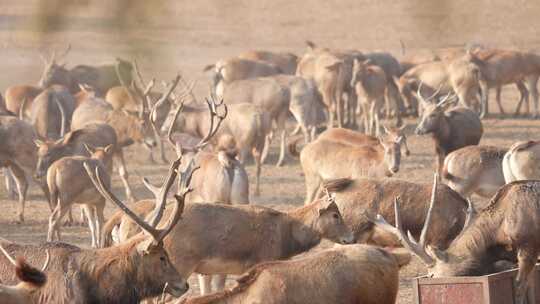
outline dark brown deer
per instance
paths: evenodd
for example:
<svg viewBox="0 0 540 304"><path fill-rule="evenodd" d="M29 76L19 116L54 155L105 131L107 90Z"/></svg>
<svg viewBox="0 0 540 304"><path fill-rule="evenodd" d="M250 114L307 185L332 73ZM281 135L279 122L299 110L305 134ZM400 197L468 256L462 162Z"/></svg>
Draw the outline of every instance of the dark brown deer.
<svg viewBox="0 0 540 304"><path fill-rule="evenodd" d="M457 236L447 249L443 251L427 246L425 236L435 222L430 219L435 207L435 199L431 204L420 238L418 242L403 230L400 209L400 203L398 198L394 203L395 215L395 227L385 221L382 215L375 217L368 215L373 223L383 229L396 235L405 247L415 254L427 265L429 274L436 277L484 275L494 271L495 262L508 257L517 258L519 271L516 280L516 303L524 304L530 276L538 257L540 249L539 237L540 233L540 208L538 204L540 197L540 181L518 181L504 185L494 196L487 207L474 216L474 211L470 207L463 231Z"/></svg>
<svg viewBox="0 0 540 304"><path fill-rule="evenodd" d="M474 111L464 107L454 107L447 109L452 98L449 94L438 103L430 103L429 100L422 97L421 84L416 93L425 107L422 117L415 131L416 135L422 135L431 134L435 145L437 172L440 177L443 167L443 163L445 158L449 153L465 146L478 144L483 134L483 126L478 116Z"/></svg>

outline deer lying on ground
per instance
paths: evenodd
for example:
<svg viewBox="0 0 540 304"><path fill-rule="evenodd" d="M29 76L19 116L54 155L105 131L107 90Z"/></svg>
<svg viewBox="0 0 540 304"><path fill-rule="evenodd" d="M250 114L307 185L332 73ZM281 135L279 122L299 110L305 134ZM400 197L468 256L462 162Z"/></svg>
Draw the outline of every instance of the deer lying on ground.
<svg viewBox="0 0 540 304"><path fill-rule="evenodd" d="M305 204L310 203L316 197L321 185L324 180L346 177L354 178L361 177L380 177L391 176L398 172L401 158L401 149L402 137L394 138L379 138L379 144L375 145L370 145L358 146L334 140L330 140L325 136L314 141L306 145L299 154L296 150L296 142L290 145L290 153L295 156L299 155L302 168L305 176L306 190L306 195Z"/></svg>
<svg viewBox="0 0 540 304"><path fill-rule="evenodd" d="M540 179L540 171L538 166L540 157L540 148L538 141L523 141L513 144L503 158L502 165L504 176L504 181L507 183L520 180L536 180Z"/></svg>
<svg viewBox="0 0 540 304"><path fill-rule="evenodd" d="M505 180L503 172L503 158L508 149L491 146L467 146L452 152L446 156L442 172L442 176L448 186L464 197L468 197L475 193L483 197L489 198L493 196L501 186L505 185Z"/></svg>
<svg viewBox="0 0 540 304"><path fill-rule="evenodd" d="M469 209L463 230L452 242L446 251L440 250L426 246L425 239L421 237L419 242L406 234L401 224L400 203L397 198L394 205L395 211L395 227L385 221L382 215L375 217L368 215L373 223L382 229L394 234L399 238L404 246L419 257L428 267L429 274L436 277L461 276L474 276L488 274L494 270L494 262L500 260L509 255L518 260L518 274L516 278L516 303L522 304L526 302L526 294L530 275L538 258L540 248L538 244L540 221L540 211L537 203L540 199L539 193L540 181L518 181L503 185L485 208L475 216L473 210ZM422 235L429 230L433 222L430 215L436 207L433 200L425 223Z"/></svg>
<svg viewBox="0 0 540 304"><path fill-rule="evenodd" d="M324 238L340 243L350 243L354 241L352 234L343 221L338 208L333 200L319 199L310 204L287 212L283 212L259 206L250 205L246 206L202 203L186 204L182 222L173 229L169 239L165 241L165 247L171 254L171 260L184 278L195 272L201 274L241 274L254 265L261 262L287 258L313 248ZM118 236L130 237L138 232L126 223L130 219L124 215L118 230ZM200 284L202 294L207 294L211 289L207 282L203 280ZM224 282L222 281L216 284L217 289L222 289ZM121 243L127 239L119 239Z"/></svg>
<svg viewBox="0 0 540 304"><path fill-rule="evenodd" d="M281 72L285 74L294 75L296 71L297 66L298 58L295 54L289 53L278 52L274 52L259 50L253 50L251 51L243 52L237 56L238 58L251 60L256 61L261 61L269 63L274 65L278 67Z"/></svg>
<svg viewBox="0 0 540 304"><path fill-rule="evenodd" d="M379 136L380 125L379 120L379 113L384 105L387 79L383 69L375 65L371 65L369 59L362 62L355 58L354 62L352 83L355 87L356 93L359 99L359 105L362 109L362 119L364 122L364 132L371 135ZM355 111L357 107L354 104L351 110ZM389 113L390 109L387 109L387 113Z"/></svg>
<svg viewBox="0 0 540 304"><path fill-rule="evenodd" d="M445 157L451 152L466 146L478 144L483 134L483 126L477 114L473 111L464 107L454 107L447 109L451 99L449 94L439 102L435 104L429 102L430 98L424 99L419 89L417 94L425 107L421 120L414 132L419 135L431 134L435 145L436 159L436 172L440 175L442 171Z"/></svg>
<svg viewBox="0 0 540 304"><path fill-rule="evenodd" d="M33 100L37 96L41 93L43 89L41 88L29 85L16 85L7 88L5 92L5 99L6 109L13 113L20 114L21 112L24 118L29 118ZM20 108L24 106L24 110Z"/></svg>
<svg viewBox="0 0 540 304"><path fill-rule="evenodd" d="M332 128L321 133L318 138L321 139L359 146L368 146L379 145L379 138L348 129L342 128ZM401 142L401 151L405 156L409 156L410 152L407 144L407 140L404 130L405 132L406 125L402 125L401 127L388 127L383 125L384 132L383 136L396 142L399 138Z"/></svg>
<svg viewBox="0 0 540 304"><path fill-rule="evenodd" d="M15 268L15 275L20 282L16 285L12 286L0 284L0 302L4 304L26 304L39 303L34 300L34 295L38 290L44 286L47 280L47 277L44 272L47 269L50 258L48 251L46 260L41 270L39 270L27 264L24 258L14 259L0 244L0 250L3 254L12 264Z"/></svg>
<svg viewBox="0 0 540 304"><path fill-rule="evenodd" d="M227 60L220 60L215 64L209 65L204 68L203 71L208 71L213 70L212 83L214 94L219 97L223 97L224 87L233 82L246 79L274 75L282 73L278 66L263 61L259 61L237 58L232 58Z"/></svg>
<svg viewBox="0 0 540 304"><path fill-rule="evenodd" d="M379 181L370 179L355 179L343 178L324 182L322 188L334 195L339 209L343 211L343 217L346 223L353 231L357 243L368 243L380 246L400 246L399 240L393 235L375 226L364 216L365 211L372 214L380 213L387 218L393 219L392 203L395 197L399 196L404 203L402 204L403 227L415 237L419 236L429 208L430 197L440 202L438 207L431 216L434 223L430 231L425 235L426 243L438 248L445 249L462 229L465 219L465 214L468 204L460 195L445 185L434 181L434 185L414 183L395 179L388 179Z"/></svg>
<svg viewBox="0 0 540 304"><path fill-rule="evenodd" d="M345 245L311 254L306 257L285 261L263 263L255 266L239 278L233 288L209 295L179 300L177 304L210 304L227 303L231 304L252 303L270 303L274 304L303 303L324 304L328 303L343 304L395 304L399 284L398 276L399 268L407 263L411 256L398 253L393 253L380 248L364 245Z"/></svg>
<svg viewBox="0 0 540 304"><path fill-rule="evenodd" d="M144 299L159 296L165 292L179 298L188 288L186 278L182 277L171 263L167 252L162 245L180 220L183 209L184 196L188 191L189 181L192 171L179 172L184 182L177 195L170 217L162 222L166 196L176 177L180 161L175 161L169 173L166 184L162 190L149 219L146 221L133 214L121 201L111 198L108 191L99 180L103 180L106 174L103 170L93 171L87 165L87 170L98 189L110 202L115 204L141 226L142 233L119 245L104 249L84 249L64 243L47 243L40 245L24 245L0 241L6 250L13 255L25 255L30 264L43 261L45 250L49 250L51 258L46 274L47 282L35 295L36 303L106 303L113 304L128 303L132 304L139 303ZM14 284L14 279L8 269L10 262L0 258L0 280L8 284Z"/></svg>
<svg viewBox="0 0 540 304"><path fill-rule="evenodd" d="M105 166L106 162L110 164L114 147L110 145L102 148L98 147L94 148L84 144L90 153L90 157L80 156L71 156L63 157L52 164L47 171L47 182L49 189L52 205L55 207L49 219L49 227L47 237L47 242L57 241L61 241L60 230L60 224L63 217L71 208L75 204L81 204L85 214L92 238L91 247L96 248L101 247L101 230L104 220L105 199L101 197L97 191L92 185L92 181L84 174L85 170L83 164L94 170L99 167L100 170L108 171ZM106 187L110 187L110 178L103 181Z"/></svg>

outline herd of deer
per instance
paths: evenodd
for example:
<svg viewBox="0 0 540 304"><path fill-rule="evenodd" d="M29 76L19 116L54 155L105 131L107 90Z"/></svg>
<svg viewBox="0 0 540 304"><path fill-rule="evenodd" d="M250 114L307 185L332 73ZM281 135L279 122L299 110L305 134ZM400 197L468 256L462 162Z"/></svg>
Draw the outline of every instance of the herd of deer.
<svg viewBox="0 0 540 304"><path fill-rule="evenodd" d="M409 262L412 253L425 263L432 276L460 276L489 274L518 264L517 303L525 303L529 279L540 249L540 171L540 143L534 141L518 142L508 149L478 145L483 134L481 118L488 114L488 90L495 87L501 114L500 87L515 83L521 94L517 114L523 103L528 114L530 90L538 116L538 97L536 83L540 75L540 54L475 47L443 49L399 60L389 53L320 48L308 41L308 51L301 57L288 53L250 51L204 68L212 74L212 90L205 102L199 102L193 92L195 82L187 83L179 74L159 92L155 79L145 82L136 62L122 60L100 66L79 65L69 69L57 61L67 55L44 57L45 69L38 86L22 85L9 87L0 103L0 160L9 194L19 196L18 222L24 222L25 201L30 177L42 188L51 209L46 243L40 245L18 244L0 238L0 303L137 303L145 300L175 303L396 303L399 268ZM306 194L304 206L285 212L250 204L248 175L244 167L251 154L256 168L254 196L260 194L260 172L275 134L279 137L278 167L284 163L287 151L288 121L293 116L303 136L288 142L289 154L299 157L305 178ZM388 178L399 172L402 154L410 155L402 118L420 115L415 134L432 136L437 155L433 185ZM164 142L177 154L159 188L143 178L143 183L155 198L138 200L133 195L124 155L125 148L136 143L146 146L151 160L156 147L165 163ZM91 235L91 250L60 242L62 221L75 204L80 204ZM116 166L130 204L125 204L112 192L110 175ZM193 272L198 274L201 296L172 300L188 291L187 280ZM313 253L305 253L319 244L323 238L342 245ZM120 209L106 222L104 212L106 201ZM224 289L226 275L240 275L234 288ZM491 199L485 207L471 202L472 193ZM397 119L394 128L379 122L382 117ZM178 177L173 199L168 195ZM296 146L303 138L305 144L299 153ZM40 270L29 265L45 264Z"/></svg>

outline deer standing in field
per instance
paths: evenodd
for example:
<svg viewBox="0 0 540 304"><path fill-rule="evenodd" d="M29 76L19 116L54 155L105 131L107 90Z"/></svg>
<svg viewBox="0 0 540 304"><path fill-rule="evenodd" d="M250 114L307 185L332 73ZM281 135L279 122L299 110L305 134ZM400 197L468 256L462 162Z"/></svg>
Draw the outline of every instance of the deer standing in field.
<svg viewBox="0 0 540 304"><path fill-rule="evenodd" d="M385 221L381 215L374 216L367 214L373 223L379 227L397 236L405 247L420 258L427 265L429 275L437 277L462 276L475 276L489 274L495 270L495 263L510 256L518 260L518 274L516 278L516 303L522 304L526 302L526 293L530 277L536 263L540 249L538 242L540 231L540 210L537 203L540 199L539 191L540 181L518 181L507 184L500 188L490 201L487 207L475 215L473 208L469 209L463 230L452 242L446 251L428 247L424 236L433 224L431 215L436 207L432 200L419 242L403 230L401 222L400 202L397 198L394 204L395 214L395 227Z"/></svg>
<svg viewBox="0 0 540 304"><path fill-rule="evenodd" d="M417 94L426 108L415 131L416 135L422 135L431 134L435 145L436 159L436 172L440 175L442 171L445 157L451 152L466 146L478 144L483 134L483 126L477 114L473 111L464 107L454 107L447 109L451 98L449 94L436 104L428 102L433 96L427 99L423 98L419 87Z"/></svg>
<svg viewBox="0 0 540 304"><path fill-rule="evenodd" d="M367 145L359 146L337 140L330 140L327 136L323 136L305 146L299 154L302 168L305 175L306 191L305 205L312 202L316 197L321 185L324 180L346 177L352 178L363 177L390 177L399 171L401 156L401 146L403 139L402 135L394 139L392 136L386 136L380 137L378 143L374 145ZM289 146L291 154L297 156L297 154L295 142Z"/></svg>
<svg viewBox="0 0 540 304"><path fill-rule="evenodd" d="M105 199L100 196L98 191L92 186L92 182L88 176L84 174L85 170L84 165L94 169L99 167L100 170L108 171L105 164L110 164L114 147L111 145L104 147L91 147L84 143L91 157L79 156L71 156L63 157L52 164L47 171L47 186L48 184L52 205L55 207L49 219L49 226L47 236L47 242L60 241L61 239L59 226L63 217L71 208L72 204L81 204L87 220L92 239L91 247L97 248L102 246L101 236L102 234L101 230L104 220ZM102 181L106 187L110 187L110 179Z"/></svg>

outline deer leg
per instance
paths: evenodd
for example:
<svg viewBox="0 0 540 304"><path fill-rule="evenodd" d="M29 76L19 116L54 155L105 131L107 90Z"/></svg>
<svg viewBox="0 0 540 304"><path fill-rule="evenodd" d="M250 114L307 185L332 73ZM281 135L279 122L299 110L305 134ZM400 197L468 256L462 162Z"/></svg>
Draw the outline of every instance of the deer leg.
<svg viewBox="0 0 540 304"><path fill-rule="evenodd" d="M219 275L213 275L212 278L212 292L216 292L220 291L224 289L227 275L223 275L221 274Z"/></svg>
<svg viewBox="0 0 540 304"><path fill-rule="evenodd" d="M395 116L396 114L396 126L401 126L403 123L402 117L402 113L406 110L404 106L403 101L395 84L393 81L388 81L387 86L387 90L385 91L389 92L393 99L396 107Z"/></svg>
<svg viewBox="0 0 540 304"><path fill-rule="evenodd" d="M515 281L516 287L516 303L523 304L527 303L527 291L531 276L533 273L533 269L537 259L538 251L534 249L529 247L527 247L518 249L518 255L517 253L518 262L518 274ZM529 301L528 303L534 303Z"/></svg>
<svg viewBox="0 0 540 304"><path fill-rule="evenodd" d="M13 175L8 166L4 170L5 182L9 200L10 199L14 199L17 198L18 194L17 192L16 185Z"/></svg>
<svg viewBox="0 0 540 304"><path fill-rule="evenodd" d="M265 145L262 154L262 163L265 163L266 159L268 155L270 146L272 141L273 133L274 132L271 132L265 136Z"/></svg>
<svg viewBox="0 0 540 304"><path fill-rule="evenodd" d="M497 86L499 87L496 87L496 101L500 112L503 116L505 113L505 111L502 105L501 100L501 86ZM487 102L488 104L489 100L487 100L488 96L488 91L484 94L486 94L486 108L488 107Z"/></svg>
<svg viewBox="0 0 540 304"><path fill-rule="evenodd" d="M534 107L534 118L538 118L540 114L539 111L538 99L539 95L538 91L537 84L539 77L538 75L532 75L534 76L530 76L527 78L528 88L529 92L531 93Z"/></svg>
<svg viewBox="0 0 540 304"><path fill-rule="evenodd" d="M278 167L282 166L284 161L285 156L286 144L286 138L287 134L285 125L288 112L285 112L279 115L277 122L277 128L281 134L280 135L280 152L278 161L276 164L277 168Z"/></svg>
<svg viewBox="0 0 540 304"><path fill-rule="evenodd" d="M252 156L253 156L256 168L256 186L254 194L256 196L260 196L260 182L261 164L262 166L261 157L261 153L255 148L253 148L252 152Z"/></svg>
<svg viewBox="0 0 540 304"><path fill-rule="evenodd" d="M205 295L211 293L211 283L212 277L211 275L207 275L199 274L198 278L199 280L200 295Z"/></svg>
<svg viewBox="0 0 540 304"><path fill-rule="evenodd" d="M17 164L11 164L10 169L14 177L17 190L19 198L19 202L18 221L20 223L24 222L24 217L25 205L28 188L28 182L25 174L23 170Z"/></svg>
<svg viewBox="0 0 540 304"><path fill-rule="evenodd" d="M123 151L118 151L115 155L118 159L119 160L118 165L118 172L121 179L124 185L126 193L126 197L131 201L135 201L135 198L132 193L133 193L131 186L129 183L129 177L128 173L126 169L125 161L123 153Z"/></svg>
<svg viewBox="0 0 540 304"><path fill-rule="evenodd" d="M91 247L93 248L97 248L96 228L95 225L96 222L95 217L94 207L90 205L86 204L85 204L81 206L86 214L87 222L90 231L91 239Z"/></svg>
<svg viewBox="0 0 540 304"><path fill-rule="evenodd" d="M62 204L61 200L63 200L62 195L59 195L58 202L54 210L49 219L49 230L47 240L49 242L54 240L59 241L61 240L60 227L60 222L65 215L69 209L69 204L66 206ZM56 235L56 237L53 236Z"/></svg>
<svg viewBox="0 0 540 304"><path fill-rule="evenodd" d="M516 81L516 86L518 89L520 93L520 97L514 116L518 116L521 112L521 108L524 102L525 104L524 108L527 109L529 108L528 101L528 91L522 81L518 81L517 83Z"/></svg>
<svg viewBox="0 0 540 304"><path fill-rule="evenodd" d="M310 203L315 199L316 195L321 183L321 179L317 174L305 172L306 193L306 197L305 200L304 205L306 205Z"/></svg>

